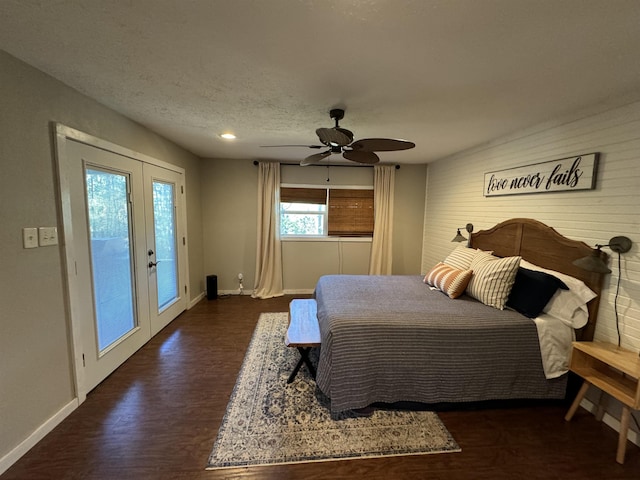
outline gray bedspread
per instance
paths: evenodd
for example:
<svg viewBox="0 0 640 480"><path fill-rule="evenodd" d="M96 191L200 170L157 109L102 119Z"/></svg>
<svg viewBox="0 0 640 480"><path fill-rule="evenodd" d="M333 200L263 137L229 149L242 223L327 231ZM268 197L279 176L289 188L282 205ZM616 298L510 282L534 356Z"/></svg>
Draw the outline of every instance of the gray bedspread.
<svg viewBox="0 0 640 480"><path fill-rule="evenodd" d="M331 400L331 409L335 412L364 407L376 402L390 403L403 401L428 403L481 401L486 400L564 398L567 375L549 381L544 376L536 327L533 321L515 312L488 307L464 295L454 300L424 284L420 276L370 276L330 275L320 278L315 291L322 342L317 373L317 385Z"/></svg>

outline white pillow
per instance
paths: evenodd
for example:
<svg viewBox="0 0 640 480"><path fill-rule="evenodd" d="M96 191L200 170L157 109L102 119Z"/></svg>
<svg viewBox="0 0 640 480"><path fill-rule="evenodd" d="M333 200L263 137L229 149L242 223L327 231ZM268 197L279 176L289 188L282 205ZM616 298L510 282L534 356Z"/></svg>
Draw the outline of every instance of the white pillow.
<svg viewBox="0 0 640 480"><path fill-rule="evenodd" d="M561 320L576 329L584 327L588 321L588 310L586 304L591 300L597 296L585 283L574 277L552 270L543 268L522 259L520 266L532 270L541 271L553 275L558 278L566 284L569 290L558 290L546 305L543 311Z"/></svg>
<svg viewBox="0 0 640 480"><path fill-rule="evenodd" d="M521 258L519 256L500 258L483 251L478 251L469 268L474 272L467 288L467 293L474 298L489 306L502 310L504 309L510 292L513 286L520 262Z"/></svg>

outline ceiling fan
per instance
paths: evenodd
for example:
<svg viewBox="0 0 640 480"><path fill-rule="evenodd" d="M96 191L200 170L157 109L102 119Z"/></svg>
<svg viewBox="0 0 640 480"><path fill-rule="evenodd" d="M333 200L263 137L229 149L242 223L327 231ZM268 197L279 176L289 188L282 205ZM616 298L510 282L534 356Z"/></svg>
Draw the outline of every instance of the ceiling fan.
<svg viewBox="0 0 640 480"><path fill-rule="evenodd" d="M383 138L371 138L354 141L352 132L339 126L339 121L344 119L344 109L331 109L329 113L331 118L335 120L335 126L331 128L316 128L316 133L322 145L278 145L282 147L287 146L305 147L315 149L328 148L328 150L308 156L301 161L299 165L304 166L316 164L328 156L341 153L345 159L364 164L374 164L381 161L375 152L386 151L399 151L414 148L416 144L406 140Z"/></svg>

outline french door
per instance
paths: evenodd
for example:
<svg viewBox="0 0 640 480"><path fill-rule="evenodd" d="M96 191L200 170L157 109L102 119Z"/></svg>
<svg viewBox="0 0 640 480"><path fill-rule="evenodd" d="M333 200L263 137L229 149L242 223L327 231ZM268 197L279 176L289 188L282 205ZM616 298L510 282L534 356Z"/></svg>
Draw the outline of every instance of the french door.
<svg viewBox="0 0 640 480"><path fill-rule="evenodd" d="M77 387L80 400L153 336L184 310L187 304L185 230L182 202L184 186L182 173L107 150L67 139L64 153L59 160L63 206L65 251L67 262Z"/></svg>
<svg viewBox="0 0 640 480"><path fill-rule="evenodd" d="M183 175L167 169L149 164L144 164L143 171L144 180L147 244L147 268L149 284L149 299L151 322L151 335L153 336L185 310L187 302L186 293L186 283L180 280L186 278L186 261L181 257L185 244L185 236L180 233L186 230L183 216L177 214L183 211L182 206Z"/></svg>

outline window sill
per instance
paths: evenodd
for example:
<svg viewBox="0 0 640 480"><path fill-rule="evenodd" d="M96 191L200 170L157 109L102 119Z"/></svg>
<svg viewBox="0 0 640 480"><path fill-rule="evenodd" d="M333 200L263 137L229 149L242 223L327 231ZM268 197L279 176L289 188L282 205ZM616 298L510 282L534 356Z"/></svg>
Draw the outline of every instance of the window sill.
<svg viewBox="0 0 640 480"><path fill-rule="evenodd" d="M372 243L372 237L339 237L331 236L333 237L317 236L282 236L280 241L287 242L349 242Z"/></svg>

